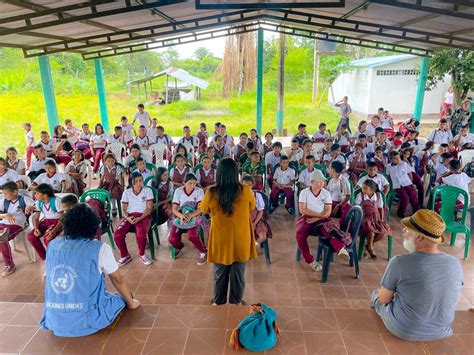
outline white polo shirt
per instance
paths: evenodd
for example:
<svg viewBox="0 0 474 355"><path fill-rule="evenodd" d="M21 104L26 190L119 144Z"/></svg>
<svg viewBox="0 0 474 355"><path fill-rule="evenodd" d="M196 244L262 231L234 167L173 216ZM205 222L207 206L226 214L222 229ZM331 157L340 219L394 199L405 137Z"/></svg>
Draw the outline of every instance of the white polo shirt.
<svg viewBox="0 0 474 355"><path fill-rule="evenodd" d="M355 201L356 206L357 205L361 205L362 201L364 200L364 201L368 200L375 203L375 207L378 208L383 208L383 201L382 197L379 192L375 192L370 198L368 195L361 193L357 194Z"/></svg>
<svg viewBox="0 0 474 355"><path fill-rule="evenodd" d="M299 163L303 156L303 149L302 149L298 147L297 149L293 150L292 149L288 155L290 161L293 161ZM290 157L291 154L291 159Z"/></svg>
<svg viewBox="0 0 474 355"><path fill-rule="evenodd" d="M43 203L43 207L40 209L39 205L39 201L36 201L35 205L36 209L43 213L45 219L59 219L61 215L60 212L62 212L61 203L61 199L57 197L55 197L55 206L56 212L54 212L50 205L51 201L47 203Z"/></svg>
<svg viewBox="0 0 474 355"><path fill-rule="evenodd" d="M79 139L82 140L86 141L90 141L92 134L90 132L88 133L87 134L82 131L79 134Z"/></svg>
<svg viewBox="0 0 474 355"><path fill-rule="evenodd" d="M148 187L144 186L138 194L135 194L132 188L129 188L123 192L121 203L128 203L127 210L128 213L142 213L146 210L147 206L147 201L153 201L154 199L153 191Z"/></svg>
<svg viewBox="0 0 474 355"><path fill-rule="evenodd" d="M56 140L52 139L51 139L46 143L40 140L40 143L48 153L54 150L54 146L57 142Z"/></svg>
<svg viewBox="0 0 474 355"><path fill-rule="evenodd" d="M63 173L57 172L55 174L50 177L45 173L40 174L33 182L37 184L38 185L42 183L50 184L55 192L60 192L61 190L61 184L64 180L65 182L65 177Z"/></svg>
<svg viewBox="0 0 474 355"><path fill-rule="evenodd" d="M316 131L312 136L312 139L317 140L327 140L325 139L330 138L330 136L328 132L321 133L320 131Z"/></svg>
<svg viewBox="0 0 474 355"><path fill-rule="evenodd" d="M189 139L185 137L182 137L178 142L178 144L182 144L186 146L189 145L195 147L193 148L197 148L199 145L199 140L198 138L194 136L190 136Z"/></svg>
<svg viewBox="0 0 474 355"><path fill-rule="evenodd" d="M337 132L334 135L334 139L335 143L340 144L338 145L344 146L349 145L350 134L348 133L341 135Z"/></svg>
<svg viewBox="0 0 474 355"><path fill-rule="evenodd" d="M314 169L310 172L306 168L300 172L298 179L299 182L304 184L307 188L308 187L311 185L311 173L316 169Z"/></svg>
<svg viewBox="0 0 474 355"><path fill-rule="evenodd" d="M471 133L469 133L465 136L461 136L459 143L460 148L461 147L464 145L469 143L474 144L474 135ZM459 134L454 137L454 141L455 141L460 138L460 134Z"/></svg>
<svg viewBox="0 0 474 355"><path fill-rule="evenodd" d="M27 132L26 131L25 137L24 135L25 139L27 146L28 147L30 147L35 145L34 138L34 134L31 130Z"/></svg>
<svg viewBox="0 0 474 355"><path fill-rule="evenodd" d="M143 113L137 112L134 116L134 120L137 120L140 126L145 126L147 129L150 125L151 118L147 111L143 111Z"/></svg>
<svg viewBox="0 0 474 355"><path fill-rule="evenodd" d="M453 140L453 136L450 130L444 131L440 131L442 130L434 129L427 138L428 141L432 141L436 144L448 143Z"/></svg>
<svg viewBox="0 0 474 355"><path fill-rule="evenodd" d="M285 185L289 184L291 181L296 179L296 175L294 169L288 167L286 170L282 170L279 166L275 171L275 172L273 176L273 180L280 184Z"/></svg>
<svg viewBox="0 0 474 355"><path fill-rule="evenodd" d="M98 144L94 144L94 148L105 148L107 144L107 138L108 138L107 134L104 133L99 135L93 134L91 137L91 142L97 143L100 142L102 142Z"/></svg>
<svg viewBox="0 0 474 355"><path fill-rule="evenodd" d="M66 139L70 144L74 146L75 142L77 141L81 131L80 132L79 128L73 126L73 127L69 129L65 127L64 126L64 130L74 135L66 138Z"/></svg>
<svg viewBox="0 0 474 355"><path fill-rule="evenodd" d="M325 189L321 189L316 196L310 187L309 187L301 191L299 198L299 203L306 203L306 208L314 212L320 213L324 211L325 204L332 204L332 200L331 195L329 191Z"/></svg>
<svg viewBox="0 0 474 355"><path fill-rule="evenodd" d="M126 125L128 126L119 125L122 127L122 131L124 135L125 142L129 142L133 140L132 132L134 128L131 124Z"/></svg>
<svg viewBox="0 0 474 355"><path fill-rule="evenodd" d="M255 191L253 191L254 196L256 201L256 210L259 211L264 210L265 208L265 203L261 194Z"/></svg>
<svg viewBox="0 0 474 355"><path fill-rule="evenodd" d="M14 181L12 182L16 182L19 181L19 177L16 171L15 171L11 169L7 169L5 173L6 174L0 175L0 187L7 182Z"/></svg>
<svg viewBox="0 0 474 355"><path fill-rule="evenodd" d="M24 228L27 220L27 218L20 206L19 200L20 196L17 196L17 199L15 201L11 201L8 207L8 211L4 210L5 203L5 199L0 199L0 213L7 213L13 216L15 220L14 223L10 223L6 218L0 220L0 224L9 225L17 225ZM25 207L30 207L35 205L33 200L27 196L23 196L25 203Z"/></svg>
<svg viewBox="0 0 474 355"><path fill-rule="evenodd" d="M31 163L30 170L31 171L38 171L44 169L44 164L48 161L53 161L55 160L49 157L47 157L43 160L34 159Z"/></svg>
<svg viewBox="0 0 474 355"><path fill-rule="evenodd" d="M7 162L10 166L18 162L18 164L16 170L15 170L17 174L20 174L21 170L25 169L26 171L26 162L21 159L17 159L13 162L11 162L8 160Z"/></svg>
<svg viewBox="0 0 474 355"><path fill-rule="evenodd" d="M366 175L362 177L358 180L357 185L358 187L362 187L362 184L368 179L373 180L377 185L380 191L383 191L385 186L389 185L389 182L384 175L377 173L374 177L370 177L367 175Z"/></svg>
<svg viewBox="0 0 474 355"><path fill-rule="evenodd" d="M153 144L153 142L151 138L149 136L145 135L144 137L136 136L134 139L134 143L139 145L141 149L147 150L149 146Z"/></svg>
<svg viewBox="0 0 474 355"><path fill-rule="evenodd" d="M327 190L329 190L331 194L331 197L333 201L342 201L343 197L351 194L350 184L348 180L348 179L341 175L336 181L333 177L330 181L327 186Z"/></svg>
<svg viewBox="0 0 474 355"><path fill-rule="evenodd" d="M273 151L269 151L265 156L265 165L271 165L273 169L276 165L280 163L281 153L277 157Z"/></svg>
<svg viewBox="0 0 474 355"><path fill-rule="evenodd" d="M442 184L446 185L453 186L460 188L467 192L468 198L468 203L469 205L470 199L469 184L471 183L471 179L466 173L462 172L458 174L452 174L448 176L442 178ZM458 199L462 202L464 203L464 197L461 195L459 195Z"/></svg>
<svg viewBox="0 0 474 355"><path fill-rule="evenodd" d="M202 188L197 187L190 193L192 194L188 194L185 192L185 188L186 187L182 186L175 190L172 202L174 204L181 206L188 202L193 203L196 205L200 202L201 202L204 196L204 192Z"/></svg>
<svg viewBox="0 0 474 355"><path fill-rule="evenodd" d="M395 166L391 164L386 165L386 174L391 177L392 182L394 190L395 189L412 185L412 182L408 174L411 172L411 168L409 166L406 162L401 161L400 163Z"/></svg>

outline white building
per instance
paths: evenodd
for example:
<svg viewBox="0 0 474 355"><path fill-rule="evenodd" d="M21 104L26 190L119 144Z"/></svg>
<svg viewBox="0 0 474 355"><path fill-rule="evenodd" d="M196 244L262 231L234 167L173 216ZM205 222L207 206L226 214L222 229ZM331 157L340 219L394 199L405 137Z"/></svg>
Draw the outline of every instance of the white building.
<svg viewBox="0 0 474 355"><path fill-rule="evenodd" d="M407 116L413 114L417 88L418 71L421 60L419 56L406 54L401 55L367 58L351 62L352 70L341 74L333 84L333 96L329 94L329 102L333 104L344 96L348 96L352 110L365 116L376 113L379 107L384 107L393 115ZM440 107L442 98L450 85L449 76L445 76L445 82L440 82L436 88L430 91L425 91L424 103L422 111L423 115L439 114Z"/></svg>

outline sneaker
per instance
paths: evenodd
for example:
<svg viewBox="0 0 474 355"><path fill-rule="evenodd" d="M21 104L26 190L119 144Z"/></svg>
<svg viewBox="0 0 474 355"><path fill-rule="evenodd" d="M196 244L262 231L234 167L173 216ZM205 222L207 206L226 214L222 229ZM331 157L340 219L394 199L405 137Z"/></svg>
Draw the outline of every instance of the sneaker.
<svg viewBox="0 0 474 355"><path fill-rule="evenodd" d="M3 229L0 233L0 241L7 241L8 239L9 234L10 236L10 230L7 228Z"/></svg>
<svg viewBox="0 0 474 355"><path fill-rule="evenodd" d="M320 272L322 269L322 265L315 260L314 261L309 264L309 265L313 271L318 272Z"/></svg>
<svg viewBox="0 0 474 355"><path fill-rule="evenodd" d="M127 264L132 261L132 259L130 255L127 256L119 259L118 264L119 267L121 267Z"/></svg>
<svg viewBox="0 0 474 355"><path fill-rule="evenodd" d="M347 260L350 258L349 254L346 248L342 248L338 253L338 256L343 258Z"/></svg>
<svg viewBox="0 0 474 355"><path fill-rule="evenodd" d="M13 274L16 270L16 266L14 265L10 266L5 266L1 275L3 277L9 276L9 275Z"/></svg>
<svg viewBox="0 0 474 355"><path fill-rule="evenodd" d="M142 255L144 256L140 256L141 259L144 264L144 265L148 266L152 264L153 262L154 261L150 259L147 255Z"/></svg>
<svg viewBox="0 0 474 355"><path fill-rule="evenodd" d="M197 264L199 265L203 265L207 263L207 253L200 253L199 259Z"/></svg>

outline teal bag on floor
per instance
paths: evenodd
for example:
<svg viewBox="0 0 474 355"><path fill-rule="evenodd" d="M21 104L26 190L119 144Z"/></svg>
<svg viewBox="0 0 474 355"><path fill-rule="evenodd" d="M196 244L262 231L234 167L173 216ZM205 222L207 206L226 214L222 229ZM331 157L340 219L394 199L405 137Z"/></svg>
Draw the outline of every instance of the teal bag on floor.
<svg viewBox="0 0 474 355"><path fill-rule="evenodd" d="M243 348L251 351L258 352L264 351L273 348L277 343L277 339L280 333L280 332L276 324L277 313L272 309L264 304L254 304L250 306L250 315L244 318L232 332L229 345L236 350Z"/></svg>

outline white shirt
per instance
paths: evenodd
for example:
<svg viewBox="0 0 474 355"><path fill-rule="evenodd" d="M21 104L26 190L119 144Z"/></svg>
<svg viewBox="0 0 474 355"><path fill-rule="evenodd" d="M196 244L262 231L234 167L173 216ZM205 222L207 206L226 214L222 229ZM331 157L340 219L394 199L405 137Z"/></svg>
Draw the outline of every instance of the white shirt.
<svg viewBox="0 0 474 355"><path fill-rule="evenodd" d="M468 198L468 205L470 200L469 184L471 183L471 179L466 173L462 172L458 174L452 174L448 176L442 178L442 183L445 185L454 186L462 189L467 192ZM464 196L460 195L459 195L458 199L463 203L464 203Z"/></svg>
<svg viewBox="0 0 474 355"><path fill-rule="evenodd" d="M436 144L448 143L453 140L453 136L450 130L444 131L440 131L442 130L434 129L427 138L428 141L432 141Z"/></svg>
<svg viewBox="0 0 474 355"><path fill-rule="evenodd" d="M132 131L133 131L133 127L131 124L127 124L127 126L121 125L123 134L124 134L124 138L127 143L133 140Z"/></svg>
<svg viewBox="0 0 474 355"><path fill-rule="evenodd" d="M185 188L186 187L182 186L175 190L175 191L172 202L174 204L181 206L188 202L189 202L193 203L197 205L200 201L201 202L204 196L204 192L202 188L197 187L193 190L191 194L189 195L185 192Z"/></svg>
<svg viewBox="0 0 474 355"><path fill-rule="evenodd" d="M350 144L349 143L350 134L348 133L342 135L338 135L340 134L336 132L334 135L334 141L338 144L342 146L346 146Z"/></svg>
<svg viewBox="0 0 474 355"><path fill-rule="evenodd" d="M7 182L13 181L11 182L16 182L20 180L18 175L17 172L11 169L7 169L5 173L6 174L1 175L0 178L0 187Z"/></svg>
<svg viewBox="0 0 474 355"><path fill-rule="evenodd" d="M302 149L298 147L298 148L294 150L290 150L290 152L288 155L290 161L293 161L299 163L303 156L303 149ZM290 156L291 154L291 158Z"/></svg>
<svg viewBox="0 0 474 355"><path fill-rule="evenodd" d="M124 144L124 141L122 135L118 137L114 137L116 136L112 134L107 137L107 142L108 144L115 143L119 143Z"/></svg>
<svg viewBox="0 0 474 355"><path fill-rule="evenodd" d="M124 166L128 168L131 163L131 162L135 160L135 159L131 154L127 156L124 161ZM146 154L140 154L140 157L147 163L151 163L149 156Z"/></svg>
<svg viewBox="0 0 474 355"><path fill-rule="evenodd" d="M20 207L19 200L20 195L15 202L11 201L8 207L8 211L4 210L5 203L5 199L0 199L0 209L1 213L7 213L13 216L15 220L15 223L10 223L6 218L1 220L0 219L0 224L9 225L17 225L24 228L26 224L27 218L26 216ZM27 196L23 196L25 203L25 207L29 207L34 206L34 201Z"/></svg>
<svg viewBox="0 0 474 355"><path fill-rule="evenodd" d="M353 138L355 138L357 140L361 134L363 134L367 137L373 135L373 133L371 134L366 128L366 130L362 132L359 130L358 130L354 133Z"/></svg>
<svg viewBox="0 0 474 355"><path fill-rule="evenodd" d="M28 147L30 147L35 145L34 138L34 134L31 130L27 132L26 131L25 137L24 135L25 139L27 146Z"/></svg>
<svg viewBox="0 0 474 355"><path fill-rule="evenodd" d="M152 145L156 140L157 134L157 128L155 127L149 127L149 129L147 131L147 135L150 139Z"/></svg>
<svg viewBox="0 0 474 355"><path fill-rule="evenodd" d="M436 174L436 180L446 173L447 171L448 173L448 169L440 159L434 166L434 170Z"/></svg>
<svg viewBox="0 0 474 355"><path fill-rule="evenodd" d="M91 132L87 133L87 134L82 131L79 134L79 139L82 140L86 141L90 141L92 135Z"/></svg>
<svg viewBox="0 0 474 355"><path fill-rule="evenodd" d="M61 199L57 197L55 199L55 207L57 212L53 211L50 205L51 201L47 203L43 203L43 207L41 210L39 207L39 201L36 201L35 205L36 209L40 211L44 216L45 219L59 219L61 215L60 212L62 212L61 203Z"/></svg>
<svg viewBox="0 0 474 355"><path fill-rule="evenodd" d="M16 170L15 170L19 175L24 168L26 171L26 163L21 159L16 159L13 163L9 161L8 162L9 165L14 165L17 161L18 163Z"/></svg>
<svg viewBox="0 0 474 355"><path fill-rule="evenodd" d="M378 208L383 208L383 201L382 197L379 192L375 192L372 197L369 197L368 195L361 193L357 194L355 202L356 205L361 205L363 199L364 201L368 200L375 203L375 207Z"/></svg>
<svg viewBox="0 0 474 355"><path fill-rule="evenodd" d="M53 161L55 160L49 157L47 157L43 160L34 159L31 163L30 170L31 171L38 171L42 169L44 169L44 165L46 161L50 161L49 160Z"/></svg>
<svg viewBox="0 0 474 355"><path fill-rule="evenodd" d="M371 137L375 135L375 129L380 126L373 126L372 123L369 123L367 126L367 128L365 132L366 136L367 137Z"/></svg>
<svg viewBox="0 0 474 355"><path fill-rule="evenodd" d="M314 170L310 172L307 170L309 169L305 169L300 172L298 179L299 182L304 184L307 188L308 187L311 185L311 179L310 181L311 174Z"/></svg>
<svg viewBox="0 0 474 355"><path fill-rule="evenodd" d="M445 100L445 104L453 104L454 102L454 92L450 93L451 92L446 92L444 96Z"/></svg>
<svg viewBox="0 0 474 355"><path fill-rule="evenodd" d="M263 198L260 193L253 191L256 202L256 210L258 211L265 210L265 203L263 199Z"/></svg>
<svg viewBox="0 0 474 355"><path fill-rule="evenodd" d="M178 144L182 144L186 146L189 145L190 145L196 148L199 146L199 140L194 136L190 136L189 139L185 137L182 137L178 142Z"/></svg>
<svg viewBox="0 0 474 355"><path fill-rule="evenodd" d="M378 142L374 142L369 144L368 143L368 148L369 152L374 153L375 153L376 148L382 145ZM382 144L384 144L386 149L385 148L384 152L388 152L388 150L392 147L392 143L388 142L390 141L386 141Z"/></svg>
<svg viewBox="0 0 474 355"><path fill-rule="evenodd" d="M277 156L275 154L272 150L265 155L265 165L271 165L272 167L272 169L276 165L280 163L281 154Z"/></svg>
<svg viewBox="0 0 474 355"><path fill-rule="evenodd" d="M108 173L109 172L115 168L115 166L110 169L109 168L109 167L104 164L100 167L99 172L100 176L103 176L107 168ZM115 172L115 179L118 180L122 172L122 170L118 165L117 168Z"/></svg>
<svg viewBox="0 0 474 355"><path fill-rule="evenodd" d="M96 144L94 144L94 148L105 148L107 143L107 135L104 133L99 135L93 134L91 137L91 142L98 143L96 142L100 142L102 143Z"/></svg>
<svg viewBox="0 0 474 355"><path fill-rule="evenodd" d="M388 129L392 128L392 118L390 117L386 117L381 118L381 127L385 129Z"/></svg>
<svg viewBox="0 0 474 355"><path fill-rule="evenodd" d="M147 111L143 111L143 113L137 112L134 116L134 121L137 120L140 126L145 126L147 129L150 125L151 118Z"/></svg>
<svg viewBox="0 0 474 355"><path fill-rule="evenodd" d="M60 192L61 190L61 182L65 181L65 177L63 173L57 172L53 175L54 176L49 177L46 172L41 174L33 181L38 185L42 183L46 183L52 186L54 191L56 192Z"/></svg>
<svg viewBox="0 0 474 355"><path fill-rule="evenodd" d="M271 149L273 144L272 142L269 146L266 142L265 142L261 144L258 149L259 153L263 155L265 150L265 148L267 148ZM270 153L269 151L267 154Z"/></svg>
<svg viewBox="0 0 474 355"><path fill-rule="evenodd" d="M68 174L69 174L71 166L72 168L73 166L75 170L76 168L76 172L81 173L84 178L87 174L87 167L85 163L83 162L81 162L77 165L74 164L74 161L70 161L65 168L65 173ZM79 171L77 171L77 167L79 167Z"/></svg>
<svg viewBox="0 0 474 355"><path fill-rule="evenodd" d="M320 131L316 131L312 136L312 139L317 140L327 140L325 139L330 138L330 136L328 132L321 133Z"/></svg>
<svg viewBox="0 0 474 355"><path fill-rule="evenodd" d="M341 175L337 180L333 178L330 180L327 186L327 190L329 190L331 194L331 197L333 201L342 201L343 197L351 194L350 184L348 180L348 179Z"/></svg>
<svg viewBox="0 0 474 355"><path fill-rule="evenodd" d="M101 242L102 244L99 252L98 259L98 269L99 273L111 274L118 270L118 265L113 254L112 248L106 243ZM101 241L96 241L99 242Z"/></svg>
<svg viewBox="0 0 474 355"><path fill-rule="evenodd" d="M389 185L389 183L385 176L381 174L377 173L374 177L370 177L367 175L364 176L359 179L357 183L357 186L362 187L362 184L368 179L373 180L377 185L380 191L383 191L385 186Z"/></svg>
<svg viewBox="0 0 474 355"><path fill-rule="evenodd" d="M136 136L134 139L134 143L139 145L141 149L146 150L147 150L150 145L153 144L153 141L149 136L145 135L144 137Z"/></svg>
<svg viewBox="0 0 474 355"><path fill-rule="evenodd" d="M279 166L275 171L273 178L277 183L284 185L290 184L291 182L292 181L296 179L296 175L294 169L288 167L286 170L282 170Z"/></svg>
<svg viewBox="0 0 474 355"><path fill-rule="evenodd" d="M143 171L141 171L137 169L136 168L135 172L139 172L142 176L144 181L149 177L154 175L153 171L149 170L145 168L145 170Z"/></svg>
<svg viewBox="0 0 474 355"><path fill-rule="evenodd" d="M156 143L159 144L164 144L168 146L169 145L173 143L172 139L169 135L165 134L162 137L156 136Z"/></svg>
<svg viewBox="0 0 474 355"><path fill-rule="evenodd" d="M42 141L40 141L40 144L43 146L47 153L52 152L54 149L54 147L57 142L55 139L51 139L46 143L45 143Z"/></svg>
<svg viewBox="0 0 474 355"><path fill-rule="evenodd" d="M216 152L220 152L223 151L223 155L226 156L230 156L231 150L230 146L226 144L222 145L224 146L218 147L215 143L213 146Z"/></svg>
<svg viewBox="0 0 474 355"><path fill-rule="evenodd" d="M314 212L320 213L324 211L325 204L332 204L332 200L330 192L324 188L320 190L319 194L316 196L313 192L310 187L309 187L301 191L299 198L299 203L306 203L306 208Z"/></svg>
<svg viewBox="0 0 474 355"><path fill-rule="evenodd" d="M469 143L474 144L474 134L470 133L469 132L466 136L462 136L459 134L454 137L454 141L455 141L461 137L459 142L459 146L461 147Z"/></svg>
<svg viewBox="0 0 474 355"><path fill-rule="evenodd" d="M137 194L134 193L132 188L129 188L123 192L121 203L128 203L127 210L128 213L142 213L146 210L147 206L147 201L154 200L153 191L148 187L143 187L139 193Z"/></svg>
<svg viewBox="0 0 474 355"><path fill-rule="evenodd" d="M66 138L67 142L68 141L73 147L74 145L78 139L79 136L81 132L79 129L79 128L73 126L73 127L69 129L66 127L64 127L64 130L74 135Z"/></svg>
<svg viewBox="0 0 474 355"><path fill-rule="evenodd" d="M406 162L401 161L400 163L395 166L391 164L386 165L386 174L391 177L392 182L394 190L395 189L412 185L412 183L408 174L411 172L411 168L409 166Z"/></svg>
<svg viewBox="0 0 474 355"><path fill-rule="evenodd" d="M342 163L344 167L344 170L346 167L346 161L345 157L341 154L340 154L334 159L332 158L330 154L325 154L323 158L324 163L325 162L329 162L338 161Z"/></svg>

